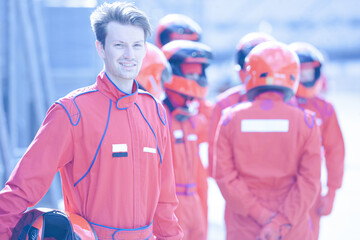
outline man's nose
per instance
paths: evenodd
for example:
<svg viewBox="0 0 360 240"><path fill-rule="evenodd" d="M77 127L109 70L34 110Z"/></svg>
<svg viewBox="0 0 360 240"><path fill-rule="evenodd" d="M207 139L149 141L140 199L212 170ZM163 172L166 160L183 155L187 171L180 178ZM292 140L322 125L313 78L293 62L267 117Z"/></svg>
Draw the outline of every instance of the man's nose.
<svg viewBox="0 0 360 240"><path fill-rule="evenodd" d="M130 46L129 46L125 48L124 56L128 59L132 59L134 56L134 51L132 47Z"/></svg>

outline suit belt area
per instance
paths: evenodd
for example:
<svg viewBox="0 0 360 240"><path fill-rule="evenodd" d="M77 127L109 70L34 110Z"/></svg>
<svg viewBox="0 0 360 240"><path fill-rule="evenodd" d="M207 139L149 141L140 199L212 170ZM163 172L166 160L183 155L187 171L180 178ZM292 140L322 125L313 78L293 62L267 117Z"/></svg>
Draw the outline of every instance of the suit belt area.
<svg viewBox="0 0 360 240"><path fill-rule="evenodd" d="M95 231L97 235L98 239L110 239L114 240L127 239L141 239L146 240L151 238L153 234L153 226L152 221L150 224L139 228L131 229L127 229L110 227L94 223L91 223L91 224Z"/></svg>
<svg viewBox="0 0 360 240"><path fill-rule="evenodd" d="M197 190L196 186L198 185L195 183L190 183L188 184L176 184L176 194L179 195L187 196L191 196L195 194L196 194Z"/></svg>

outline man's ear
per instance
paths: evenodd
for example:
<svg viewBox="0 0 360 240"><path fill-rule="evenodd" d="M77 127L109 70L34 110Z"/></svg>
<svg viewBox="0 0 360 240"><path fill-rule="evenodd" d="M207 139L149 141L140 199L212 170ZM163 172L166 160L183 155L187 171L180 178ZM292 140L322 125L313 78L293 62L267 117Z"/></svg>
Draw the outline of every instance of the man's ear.
<svg viewBox="0 0 360 240"><path fill-rule="evenodd" d="M99 41L97 39L95 43L97 51L100 57L103 59L105 58L105 52L104 47L102 43Z"/></svg>

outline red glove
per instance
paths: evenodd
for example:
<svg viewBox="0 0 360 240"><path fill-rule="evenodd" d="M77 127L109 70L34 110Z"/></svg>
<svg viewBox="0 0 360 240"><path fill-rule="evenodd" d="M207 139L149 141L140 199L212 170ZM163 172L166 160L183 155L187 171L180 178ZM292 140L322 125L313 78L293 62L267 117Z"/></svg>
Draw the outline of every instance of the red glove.
<svg viewBox="0 0 360 240"><path fill-rule="evenodd" d="M271 211L264 207L263 207L258 203L256 203L250 210L249 214L251 218L252 218L261 226L263 226L270 222L271 219L276 216L276 213Z"/></svg>
<svg viewBox="0 0 360 240"><path fill-rule="evenodd" d="M332 210L335 197L335 191L337 190L329 188L327 193L326 195L321 197L320 203L317 209L317 213L321 216L326 216L330 214Z"/></svg>
<svg viewBox="0 0 360 240"><path fill-rule="evenodd" d="M288 221L282 214L278 213L273 219L261 229L259 236L256 240L281 240L283 236L285 236L291 228L291 224Z"/></svg>

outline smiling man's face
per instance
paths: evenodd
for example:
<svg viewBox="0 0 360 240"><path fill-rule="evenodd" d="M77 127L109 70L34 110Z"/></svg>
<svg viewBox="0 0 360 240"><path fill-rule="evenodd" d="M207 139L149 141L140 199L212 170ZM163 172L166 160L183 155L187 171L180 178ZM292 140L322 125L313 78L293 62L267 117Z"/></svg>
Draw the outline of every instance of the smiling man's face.
<svg viewBox="0 0 360 240"><path fill-rule="evenodd" d="M105 70L112 80L121 82L122 81L132 81L138 74L140 70L143 59L146 53L145 42L145 37L144 30L140 27L129 25L124 25L117 22L110 22L107 26L107 35L105 41L105 47L98 41L98 50L100 57L104 60Z"/></svg>

